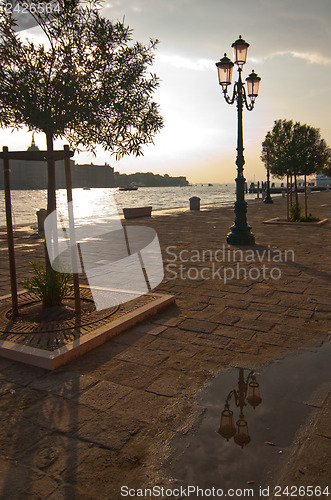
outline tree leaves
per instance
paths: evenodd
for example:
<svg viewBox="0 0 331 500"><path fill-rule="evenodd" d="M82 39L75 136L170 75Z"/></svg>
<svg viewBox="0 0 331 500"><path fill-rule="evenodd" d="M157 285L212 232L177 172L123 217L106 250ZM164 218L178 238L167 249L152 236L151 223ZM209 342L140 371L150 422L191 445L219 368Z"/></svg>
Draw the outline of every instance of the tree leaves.
<svg viewBox="0 0 331 500"><path fill-rule="evenodd" d="M100 15L100 2L94 1L81 3L62 0L60 13L36 14L36 21L47 37L47 42L37 45L32 42L23 41L14 30L14 21L12 16L5 8L2 0L0 38L0 125L4 127L18 127L25 125L34 130L43 132L54 139L58 137L67 138L72 148L82 147L94 153L98 144L115 154L117 158L130 154L140 155L144 144L153 143L153 136L164 126L157 103L152 100L152 95L159 84L157 76L147 73L147 68L152 64L157 41L151 39L149 44L132 43L132 31L122 23L110 21Z"/></svg>
<svg viewBox="0 0 331 500"><path fill-rule="evenodd" d="M299 122L295 123L291 120L280 119L275 121L272 131L268 133L262 144L262 150L261 159L270 170L273 175L280 178L289 175L311 175L322 170L326 165L330 164L331 154L331 150L327 145L324 139L321 138L319 129Z"/></svg>

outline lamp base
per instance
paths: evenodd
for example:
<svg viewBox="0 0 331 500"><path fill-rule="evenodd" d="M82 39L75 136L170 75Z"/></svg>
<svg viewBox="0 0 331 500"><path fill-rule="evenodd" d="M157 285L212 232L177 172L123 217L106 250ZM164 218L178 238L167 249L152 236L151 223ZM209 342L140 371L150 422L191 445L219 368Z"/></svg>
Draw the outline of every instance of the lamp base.
<svg viewBox="0 0 331 500"><path fill-rule="evenodd" d="M270 195L271 194L267 195L263 202L266 204L273 204L273 201Z"/></svg>
<svg viewBox="0 0 331 500"><path fill-rule="evenodd" d="M234 245L238 246L242 245L249 246L253 246L255 243L255 238L253 234L251 232L251 227L249 226L239 227L234 225L230 228L230 232L227 235L227 243L230 245Z"/></svg>

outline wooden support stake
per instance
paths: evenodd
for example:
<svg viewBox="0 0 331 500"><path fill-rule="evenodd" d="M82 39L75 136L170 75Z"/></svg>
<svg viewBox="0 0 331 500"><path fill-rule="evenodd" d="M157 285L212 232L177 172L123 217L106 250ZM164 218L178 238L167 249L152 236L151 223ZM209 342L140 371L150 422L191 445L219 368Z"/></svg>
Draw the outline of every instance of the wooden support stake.
<svg viewBox="0 0 331 500"><path fill-rule="evenodd" d="M305 200L305 214L306 220L308 216L308 212L307 197L307 177L305 174L304 179L304 184Z"/></svg>
<svg viewBox="0 0 331 500"><path fill-rule="evenodd" d="M9 159L5 156L3 157L4 179L5 203L6 215L7 237L9 256L9 265L11 285L12 306L13 312L13 316L16 317L18 316L18 306L17 291L16 270L14 244L13 230L12 217L11 198L10 185L10 176ZM5 146L3 148L3 153L7 153L9 148Z"/></svg>
<svg viewBox="0 0 331 500"><path fill-rule="evenodd" d="M287 222L289 222L289 210L290 206L289 191L289 177L287 174Z"/></svg>
<svg viewBox="0 0 331 500"><path fill-rule="evenodd" d="M75 235L74 219L73 215L72 198L72 186L70 164L70 156L69 145L64 145L65 156L64 161L65 165L66 187L67 193L68 211L69 221L70 243L73 271L77 270L78 263L77 260L77 247ZM75 314L81 314L81 305L79 287L79 277L78 273L74 272L73 273L74 296L75 302Z"/></svg>

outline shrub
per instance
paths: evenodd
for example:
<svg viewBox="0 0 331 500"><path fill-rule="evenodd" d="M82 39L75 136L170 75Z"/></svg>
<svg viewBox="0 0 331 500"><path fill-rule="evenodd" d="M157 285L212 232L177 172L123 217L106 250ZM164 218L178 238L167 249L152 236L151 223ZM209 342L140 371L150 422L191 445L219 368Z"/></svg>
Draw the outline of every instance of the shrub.
<svg viewBox="0 0 331 500"><path fill-rule="evenodd" d="M320 221L320 218L309 215L310 216L304 217L306 216L301 216L299 220L301 221L299 222L316 222Z"/></svg>
<svg viewBox="0 0 331 500"><path fill-rule="evenodd" d="M302 208L299 204L292 204L290 208L290 221L300 221Z"/></svg>
<svg viewBox="0 0 331 500"><path fill-rule="evenodd" d="M72 279L72 275L64 270L64 272L58 272L51 269L51 277L47 272L43 262L31 261L30 260L29 265L34 273L34 276L30 279L25 280L19 283L29 291L37 295L42 301L44 307L57 306L61 306L63 300L67 295L73 289L73 285L71 283Z"/></svg>

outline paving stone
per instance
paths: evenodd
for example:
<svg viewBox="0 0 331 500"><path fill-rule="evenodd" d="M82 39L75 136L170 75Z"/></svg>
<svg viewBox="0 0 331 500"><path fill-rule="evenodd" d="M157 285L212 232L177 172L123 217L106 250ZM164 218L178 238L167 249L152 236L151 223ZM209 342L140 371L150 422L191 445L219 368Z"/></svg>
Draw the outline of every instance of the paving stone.
<svg viewBox="0 0 331 500"><path fill-rule="evenodd" d="M97 411L58 396L52 395L48 395L48 397L42 401L25 410L22 414L27 420L49 430L58 430L62 432L69 433L76 432L79 427L86 421L91 419L96 415Z"/></svg>
<svg viewBox="0 0 331 500"><path fill-rule="evenodd" d="M113 406L116 402L124 397L129 394L132 389L106 380L103 380L94 385L90 388L76 396L76 402L90 407L104 411Z"/></svg>
<svg viewBox="0 0 331 500"><path fill-rule="evenodd" d="M12 388L7 392L0 397L0 410L6 412L11 415L18 415L23 413L26 409L31 407L39 401L43 401L46 397L46 393L28 388L20 387L19 386L14 389Z"/></svg>
<svg viewBox="0 0 331 500"><path fill-rule="evenodd" d="M44 436L49 435L49 431L30 423L20 416L18 416L16 411L15 415L2 414L0 417L0 456L4 457L5 455L9 460L18 461L28 448L35 446Z"/></svg>
<svg viewBox="0 0 331 500"><path fill-rule="evenodd" d="M166 405L170 404L172 398L165 397L161 395L156 395L149 392L137 389L133 391L120 401L116 403L112 409L113 413L124 415L129 411L134 420L142 422L151 423L156 419Z"/></svg>
<svg viewBox="0 0 331 500"><path fill-rule="evenodd" d="M156 326L158 327L152 326L152 328L147 330L148 335L158 336L161 333L166 330L167 327L162 325L163 326Z"/></svg>
<svg viewBox="0 0 331 500"><path fill-rule="evenodd" d="M175 340L166 338L161 337L157 337L153 342L146 346L147 351L148 350L153 350L162 352L167 353L172 353L177 352L185 347L186 344L183 342L179 342Z"/></svg>
<svg viewBox="0 0 331 500"><path fill-rule="evenodd" d="M123 344L130 345L140 339L144 334L144 332L133 329L130 329L116 336L116 342L119 344Z"/></svg>
<svg viewBox="0 0 331 500"><path fill-rule="evenodd" d="M201 311L197 311L189 312L189 318L192 319L204 320L208 321L209 320L215 315L220 314L225 311L225 305L222 303L217 302L217 304L212 304L208 305L205 309Z"/></svg>
<svg viewBox="0 0 331 500"><path fill-rule="evenodd" d="M227 284L222 287L222 290L226 292L230 292L234 294L246 294L248 291L249 293L250 288L246 287L242 287L233 285L229 285Z"/></svg>
<svg viewBox="0 0 331 500"><path fill-rule="evenodd" d="M258 319L258 321L263 321L268 323L279 324L283 324L284 320L284 315L270 312L264 312L266 313L261 313L261 314ZM288 317L291 315L287 315Z"/></svg>
<svg viewBox="0 0 331 500"><path fill-rule="evenodd" d="M197 336L197 332L196 332L192 330L187 330L176 328L167 328L167 330L162 333L162 338L164 338L173 339L173 340L188 344L192 343Z"/></svg>
<svg viewBox="0 0 331 500"><path fill-rule="evenodd" d="M311 294L310 294L308 299L310 303L317 305L318 304L319 306L323 304L327 306L331 306L331 298L329 297L322 296L316 295L313 293Z"/></svg>
<svg viewBox="0 0 331 500"><path fill-rule="evenodd" d="M327 297L331 297L331 292L329 287L319 285L318 287L314 286L310 286L306 288L307 295L313 294L317 296Z"/></svg>
<svg viewBox="0 0 331 500"><path fill-rule="evenodd" d="M141 348L143 349L148 347L148 345L154 342L155 338L157 338L157 336L146 334L142 336L137 340L135 341L130 345L137 347L137 348Z"/></svg>
<svg viewBox="0 0 331 500"><path fill-rule="evenodd" d="M195 332L208 333L212 332L217 326L217 322L211 322L192 319L185 319L179 326L180 329L187 330Z"/></svg>
<svg viewBox="0 0 331 500"><path fill-rule="evenodd" d="M250 311L250 308L254 309L257 311L276 314L278 315L285 314L289 307L285 306L281 306L280 304L274 305L276 304L263 303L259 303L254 301L251 305L249 309ZM255 319L257 318L252 318Z"/></svg>
<svg viewBox="0 0 331 500"><path fill-rule="evenodd" d="M310 301L305 297L293 295L286 295L280 300L279 305L287 307L302 308L300 309L314 310L316 306L317 305Z"/></svg>
<svg viewBox="0 0 331 500"><path fill-rule="evenodd" d="M16 383L20 385L25 386L32 382L34 380L46 374L47 370L40 368L19 363L15 363L2 370L1 374L2 373L5 378Z"/></svg>
<svg viewBox="0 0 331 500"><path fill-rule="evenodd" d="M196 403L187 399L177 398L163 410L159 418L159 423L161 428L171 429L178 434L185 434L188 432L193 430L200 422L205 412L205 409L196 405Z"/></svg>
<svg viewBox="0 0 331 500"><path fill-rule="evenodd" d="M9 367L14 364L14 362L10 360L2 358L0 358L0 372L4 369Z"/></svg>
<svg viewBox="0 0 331 500"><path fill-rule="evenodd" d="M201 295L200 293L201 299L203 298L207 299L206 300L210 298L217 302L221 300L225 295L225 291L222 291L205 289L205 287L204 286L201 290Z"/></svg>
<svg viewBox="0 0 331 500"><path fill-rule="evenodd" d="M65 472L66 475L73 473L80 462L84 460L88 454L90 449L90 444L85 442L65 435L61 433L52 432L43 437L32 446L27 449L20 459L20 462L34 468L56 477Z"/></svg>
<svg viewBox="0 0 331 500"><path fill-rule="evenodd" d="M261 333L256 334L256 338L257 342L272 345L283 346L286 341L286 336L275 333L273 333L274 331L273 329L272 331Z"/></svg>
<svg viewBox="0 0 331 500"><path fill-rule="evenodd" d="M87 375L83 375L73 372L56 371L48 374L45 377L39 378L30 383L29 388L37 389L43 391L53 392L52 393L69 399L76 396L80 392L97 383L97 379L94 378Z"/></svg>
<svg viewBox="0 0 331 500"><path fill-rule="evenodd" d="M227 309L224 312L213 315L211 317L212 320L220 324L227 325L233 325L238 322L241 318L242 317L240 313L238 310L234 312Z"/></svg>
<svg viewBox="0 0 331 500"><path fill-rule="evenodd" d="M137 479L133 469L123 466L124 464L119 460L117 451L104 448L91 444L88 456L76 466L75 470L62 474L63 478L60 490L60 494L65 495L59 498L62 500L76 499L83 500L110 500L118 498L121 485L127 484L133 487ZM56 496L50 500L60 500ZM121 477L123 473L125 477ZM140 481L143 481L141 476Z"/></svg>
<svg viewBox="0 0 331 500"><path fill-rule="evenodd" d="M140 430L143 424L141 420L128 418L124 414L120 414L114 411L114 409L110 412L99 412L96 417L89 420L76 431L76 436L87 441L112 450L120 450L127 441Z"/></svg>
<svg viewBox="0 0 331 500"><path fill-rule="evenodd" d="M35 470L27 466L16 461L14 462L0 458L0 488L1 494L3 499L22 499L27 498L27 491L30 498L36 498L40 499L45 498L56 489L58 485L55 479L48 476L41 471Z"/></svg>
<svg viewBox="0 0 331 500"><path fill-rule="evenodd" d="M270 296L265 296L267 297L261 296L259 296L252 299L252 303L263 304L270 305L271 308L273 306L271 305L276 305L280 302L280 298L276 296L276 297L272 295Z"/></svg>
<svg viewBox="0 0 331 500"><path fill-rule="evenodd" d="M250 340L254 335L254 329L245 328L237 326L222 325L214 332L215 335L219 335L225 337L236 339L246 340Z"/></svg>
<svg viewBox="0 0 331 500"><path fill-rule="evenodd" d="M243 343L242 341L236 340L231 340L231 341L227 347L228 350L233 351L240 353L250 354L254 355L258 355L260 351L260 350L259 346L250 342L251 343Z"/></svg>
<svg viewBox="0 0 331 500"><path fill-rule="evenodd" d="M293 284L294 285L288 284L275 284L274 287L277 291L282 292L297 294L303 294L306 290L307 287L305 285Z"/></svg>
<svg viewBox="0 0 331 500"><path fill-rule="evenodd" d="M227 349L227 348L220 345L216 345L214 346L206 347L199 352L194 359L197 360L201 360L207 362L211 361L217 363L218 369L224 368L229 360L233 356ZM227 339L229 344L231 341L231 339Z"/></svg>
<svg viewBox="0 0 331 500"><path fill-rule="evenodd" d="M198 387L201 382L201 377L193 376L192 375L178 374L178 371L174 370L168 369L155 381L151 385L147 386L146 391L158 394L165 396L176 397L183 393L188 391L190 387Z"/></svg>
<svg viewBox="0 0 331 500"><path fill-rule="evenodd" d="M311 319L314 313L310 310L300 309L291 308L287 310L286 315L289 316L297 318L304 318Z"/></svg>
<svg viewBox="0 0 331 500"><path fill-rule="evenodd" d="M105 379L123 385L130 387L137 388L143 388L152 381L162 374L162 370L157 368L140 365L132 362L118 361L119 362L113 365L105 375Z"/></svg>
<svg viewBox="0 0 331 500"><path fill-rule="evenodd" d="M159 352L152 350L133 348L125 351L116 356L116 359L135 363L139 365L150 366L157 366L161 364L168 356L165 352Z"/></svg>
<svg viewBox="0 0 331 500"><path fill-rule="evenodd" d="M155 318L153 321L156 325L167 326L169 327L174 326L174 327L178 325L183 321L183 317L172 317L167 319L159 318L160 319Z"/></svg>
<svg viewBox="0 0 331 500"><path fill-rule="evenodd" d="M266 332L270 330L274 325L275 323L258 319L256 320L251 320L247 321L243 320L239 320L241 321L235 325L239 327L251 329L255 331L262 331Z"/></svg>
<svg viewBox="0 0 331 500"><path fill-rule="evenodd" d="M20 386L11 381L8 381L4 376L0 374L0 396L12 390L14 390L18 388Z"/></svg>
<svg viewBox="0 0 331 500"><path fill-rule="evenodd" d="M230 339L225 336L221 335L221 330L216 330L211 334L200 334L196 340L195 339L195 343L200 344L202 348L206 346L210 346L222 348L228 345L230 341ZM250 334L252 335L252 333L250 330Z"/></svg>

